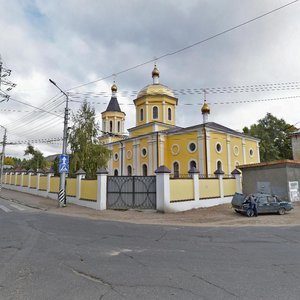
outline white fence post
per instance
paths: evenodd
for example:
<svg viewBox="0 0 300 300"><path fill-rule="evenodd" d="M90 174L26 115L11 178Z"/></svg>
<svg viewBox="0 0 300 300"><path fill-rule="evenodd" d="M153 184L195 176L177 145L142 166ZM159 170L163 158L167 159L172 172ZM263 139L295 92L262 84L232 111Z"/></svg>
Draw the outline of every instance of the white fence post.
<svg viewBox="0 0 300 300"><path fill-rule="evenodd" d="M197 168L193 167L188 171L189 176L190 174L193 180L194 196L194 200L197 201L199 200L199 170Z"/></svg>
<svg viewBox="0 0 300 300"><path fill-rule="evenodd" d="M219 181L220 197L222 200L224 197L224 190L223 181L224 171L223 173L222 169L218 169L213 173L218 177Z"/></svg>
<svg viewBox="0 0 300 300"><path fill-rule="evenodd" d="M106 210L107 206L107 181L108 171L104 168L99 168L101 169L98 169L96 175L97 173L97 210Z"/></svg>
<svg viewBox="0 0 300 300"><path fill-rule="evenodd" d="M84 179L86 174L86 172L82 169L81 168L75 173L76 177L76 200L79 200L80 199L81 189L81 179Z"/></svg>
<svg viewBox="0 0 300 300"><path fill-rule="evenodd" d="M54 176L54 172L51 168L47 173L47 187L46 191L47 195L50 193L51 181L51 177Z"/></svg>
<svg viewBox="0 0 300 300"><path fill-rule="evenodd" d="M156 189L157 209L158 211L167 212L170 205L170 171L166 166L162 165L155 171L156 177Z"/></svg>
<svg viewBox="0 0 300 300"><path fill-rule="evenodd" d="M242 193L241 180L241 170L240 172L237 168L235 169L230 173L235 177L236 183L236 192L238 193Z"/></svg>

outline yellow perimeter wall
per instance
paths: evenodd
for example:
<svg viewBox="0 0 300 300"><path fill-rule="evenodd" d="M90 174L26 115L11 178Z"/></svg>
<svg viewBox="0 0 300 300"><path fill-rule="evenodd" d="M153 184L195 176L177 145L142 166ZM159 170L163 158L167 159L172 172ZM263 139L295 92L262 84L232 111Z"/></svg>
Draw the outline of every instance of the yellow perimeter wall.
<svg viewBox="0 0 300 300"><path fill-rule="evenodd" d="M170 201L183 200L192 200L194 199L194 195L193 180L191 179L173 179L175 180L170 180Z"/></svg>
<svg viewBox="0 0 300 300"><path fill-rule="evenodd" d="M59 186L60 178L58 177L51 177L50 184L50 192L53 193L58 193L59 191Z"/></svg>
<svg viewBox="0 0 300 300"><path fill-rule="evenodd" d="M31 176L30 184L30 188L36 188L37 182L37 176Z"/></svg>
<svg viewBox="0 0 300 300"><path fill-rule="evenodd" d="M224 196L231 196L235 194L236 190L236 180L234 179L225 179L223 180Z"/></svg>
<svg viewBox="0 0 300 300"><path fill-rule="evenodd" d="M76 179L74 178L67 178L66 181L66 192L67 196L76 196Z"/></svg>
<svg viewBox="0 0 300 300"><path fill-rule="evenodd" d="M81 180L81 190L80 199L84 199L89 200L96 201L97 197L97 180Z"/></svg>
<svg viewBox="0 0 300 300"><path fill-rule="evenodd" d="M17 186L20 186L21 182L21 175L17 175Z"/></svg>
<svg viewBox="0 0 300 300"><path fill-rule="evenodd" d="M28 175L24 175L23 182L23 186L28 186Z"/></svg>
<svg viewBox="0 0 300 300"><path fill-rule="evenodd" d="M15 175L12 175L12 177L11 184L14 185L15 183Z"/></svg>
<svg viewBox="0 0 300 300"><path fill-rule="evenodd" d="M47 176L40 176L39 190L47 190Z"/></svg>
<svg viewBox="0 0 300 300"><path fill-rule="evenodd" d="M200 199L205 198L215 198L220 197L219 179L200 179L199 182L199 191Z"/></svg>

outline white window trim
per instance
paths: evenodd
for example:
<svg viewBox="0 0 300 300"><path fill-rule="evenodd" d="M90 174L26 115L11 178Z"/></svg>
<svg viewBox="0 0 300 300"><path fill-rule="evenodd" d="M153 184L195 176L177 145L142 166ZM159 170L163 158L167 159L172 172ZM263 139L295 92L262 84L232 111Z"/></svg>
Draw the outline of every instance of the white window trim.
<svg viewBox="0 0 300 300"><path fill-rule="evenodd" d="M249 151L249 155L251 158L254 157L254 152L253 148L250 148ZM252 150L252 154L251 156L251 152Z"/></svg>
<svg viewBox="0 0 300 300"><path fill-rule="evenodd" d="M133 176L133 166L130 164L128 164L126 168L127 176L130 176L128 173L128 168L130 165L131 169L132 174L130 175Z"/></svg>
<svg viewBox="0 0 300 300"><path fill-rule="evenodd" d="M167 112L167 117L168 121L172 121L172 108L170 107L168 107ZM171 118L169 118L169 109L171 112Z"/></svg>
<svg viewBox="0 0 300 300"><path fill-rule="evenodd" d="M174 176L174 163L178 163L178 168L179 174L180 176L180 168L181 170L180 165L180 161L176 160L172 162L172 173Z"/></svg>
<svg viewBox="0 0 300 300"><path fill-rule="evenodd" d="M146 165L147 169L147 176L149 176L148 172L149 174L149 168L147 163L145 162L144 161L141 165L141 174L143 177L143 166Z"/></svg>
<svg viewBox="0 0 300 300"><path fill-rule="evenodd" d="M174 156L179 154L180 150L180 146L177 144L173 144L171 147L171 152L173 156L174 154ZM176 153L173 148L174 148L177 147L178 151Z"/></svg>
<svg viewBox="0 0 300 300"><path fill-rule="evenodd" d="M239 148L236 144L233 148L233 154L236 156L240 155L239 154Z"/></svg>
<svg viewBox="0 0 300 300"><path fill-rule="evenodd" d="M143 122L144 120L144 109L142 108L140 108L139 112L139 116L140 122Z"/></svg>
<svg viewBox="0 0 300 300"><path fill-rule="evenodd" d="M224 172L223 168L224 170L224 165L221 159L217 159L216 162L216 169L215 170L219 169L218 168L218 162L221 162L222 169Z"/></svg>
<svg viewBox="0 0 300 300"><path fill-rule="evenodd" d="M130 150L128 150L126 154L126 158L130 160L131 158L132 160L132 151Z"/></svg>
<svg viewBox="0 0 300 300"><path fill-rule="evenodd" d="M147 157L148 153L146 146L145 148L144 146L141 150L141 156L143 157ZM144 156L143 151L144 149L146 152L146 153Z"/></svg>
<svg viewBox="0 0 300 300"><path fill-rule="evenodd" d="M222 153L223 148L222 150L222 144L219 142L217 142L215 146L215 151L218 153ZM219 152L217 149L217 145L220 145L221 148Z"/></svg>
<svg viewBox="0 0 300 300"><path fill-rule="evenodd" d="M118 161L119 159L119 155L116 151L113 156L114 161ZM117 159L116 157L117 154Z"/></svg>
<svg viewBox="0 0 300 300"><path fill-rule="evenodd" d="M194 141L190 141L188 144L187 149L189 153L195 153L197 151L198 147L196 142ZM195 150L193 151L190 150L190 146L192 143L195 144Z"/></svg>
<svg viewBox="0 0 300 300"><path fill-rule="evenodd" d="M192 160L191 158L188 162L188 172L190 169L190 163L193 161L197 162L196 163L196 167L198 170L198 164L197 160L193 158Z"/></svg>

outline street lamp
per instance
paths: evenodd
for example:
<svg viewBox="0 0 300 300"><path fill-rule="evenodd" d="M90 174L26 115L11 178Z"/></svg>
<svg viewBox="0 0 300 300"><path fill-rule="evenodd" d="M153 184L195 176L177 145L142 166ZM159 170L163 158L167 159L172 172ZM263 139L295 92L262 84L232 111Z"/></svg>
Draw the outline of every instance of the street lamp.
<svg viewBox="0 0 300 300"><path fill-rule="evenodd" d="M67 152L67 140L68 120L68 96L53 80L49 79L50 83L51 83L60 90L60 92L64 94L66 97L66 102L64 118L63 140L62 152L62 155L66 156ZM60 188L58 196L58 207L61 207L62 199L65 207L66 203L66 193L65 189L66 175L66 170L64 169L60 171Z"/></svg>
<svg viewBox="0 0 300 300"><path fill-rule="evenodd" d="M2 177L4 166L4 160L5 152L6 136L7 131L6 128L4 126L0 125L0 127L4 129L4 134L3 138L2 151L1 166L0 175L0 191L2 188Z"/></svg>

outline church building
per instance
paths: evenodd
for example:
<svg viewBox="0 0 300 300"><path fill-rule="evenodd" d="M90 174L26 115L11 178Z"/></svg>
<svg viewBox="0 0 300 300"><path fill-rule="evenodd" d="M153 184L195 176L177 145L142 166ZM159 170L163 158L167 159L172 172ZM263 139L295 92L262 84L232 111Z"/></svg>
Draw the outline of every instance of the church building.
<svg viewBox="0 0 300 300"><path fill-rule="evenodd" d="M155 169L164 164L171 172L171 176L175 177L186 176L192 167L196 167L203 178L213 176L216 170L222 170L225 174L229 174L239 165L260 162L259 151L259 140L208 120L210 109L208 104L205 100L201 110L203 123L184 128L176 126L176 108L178 101L171 89L159 82L159 71L155 65L152 74L153 82L140 90L134 102L136 113L136 126L128 129L129 135L123 135L125 122L125 113L121 111L117 98L117 87L115 82L111 88L112 95L106 111L102 112L102 129L104 133L99 139L111 152L111 158L108 164L109 175L119 176L123 175L136 176L154 175Z"/></svg>

